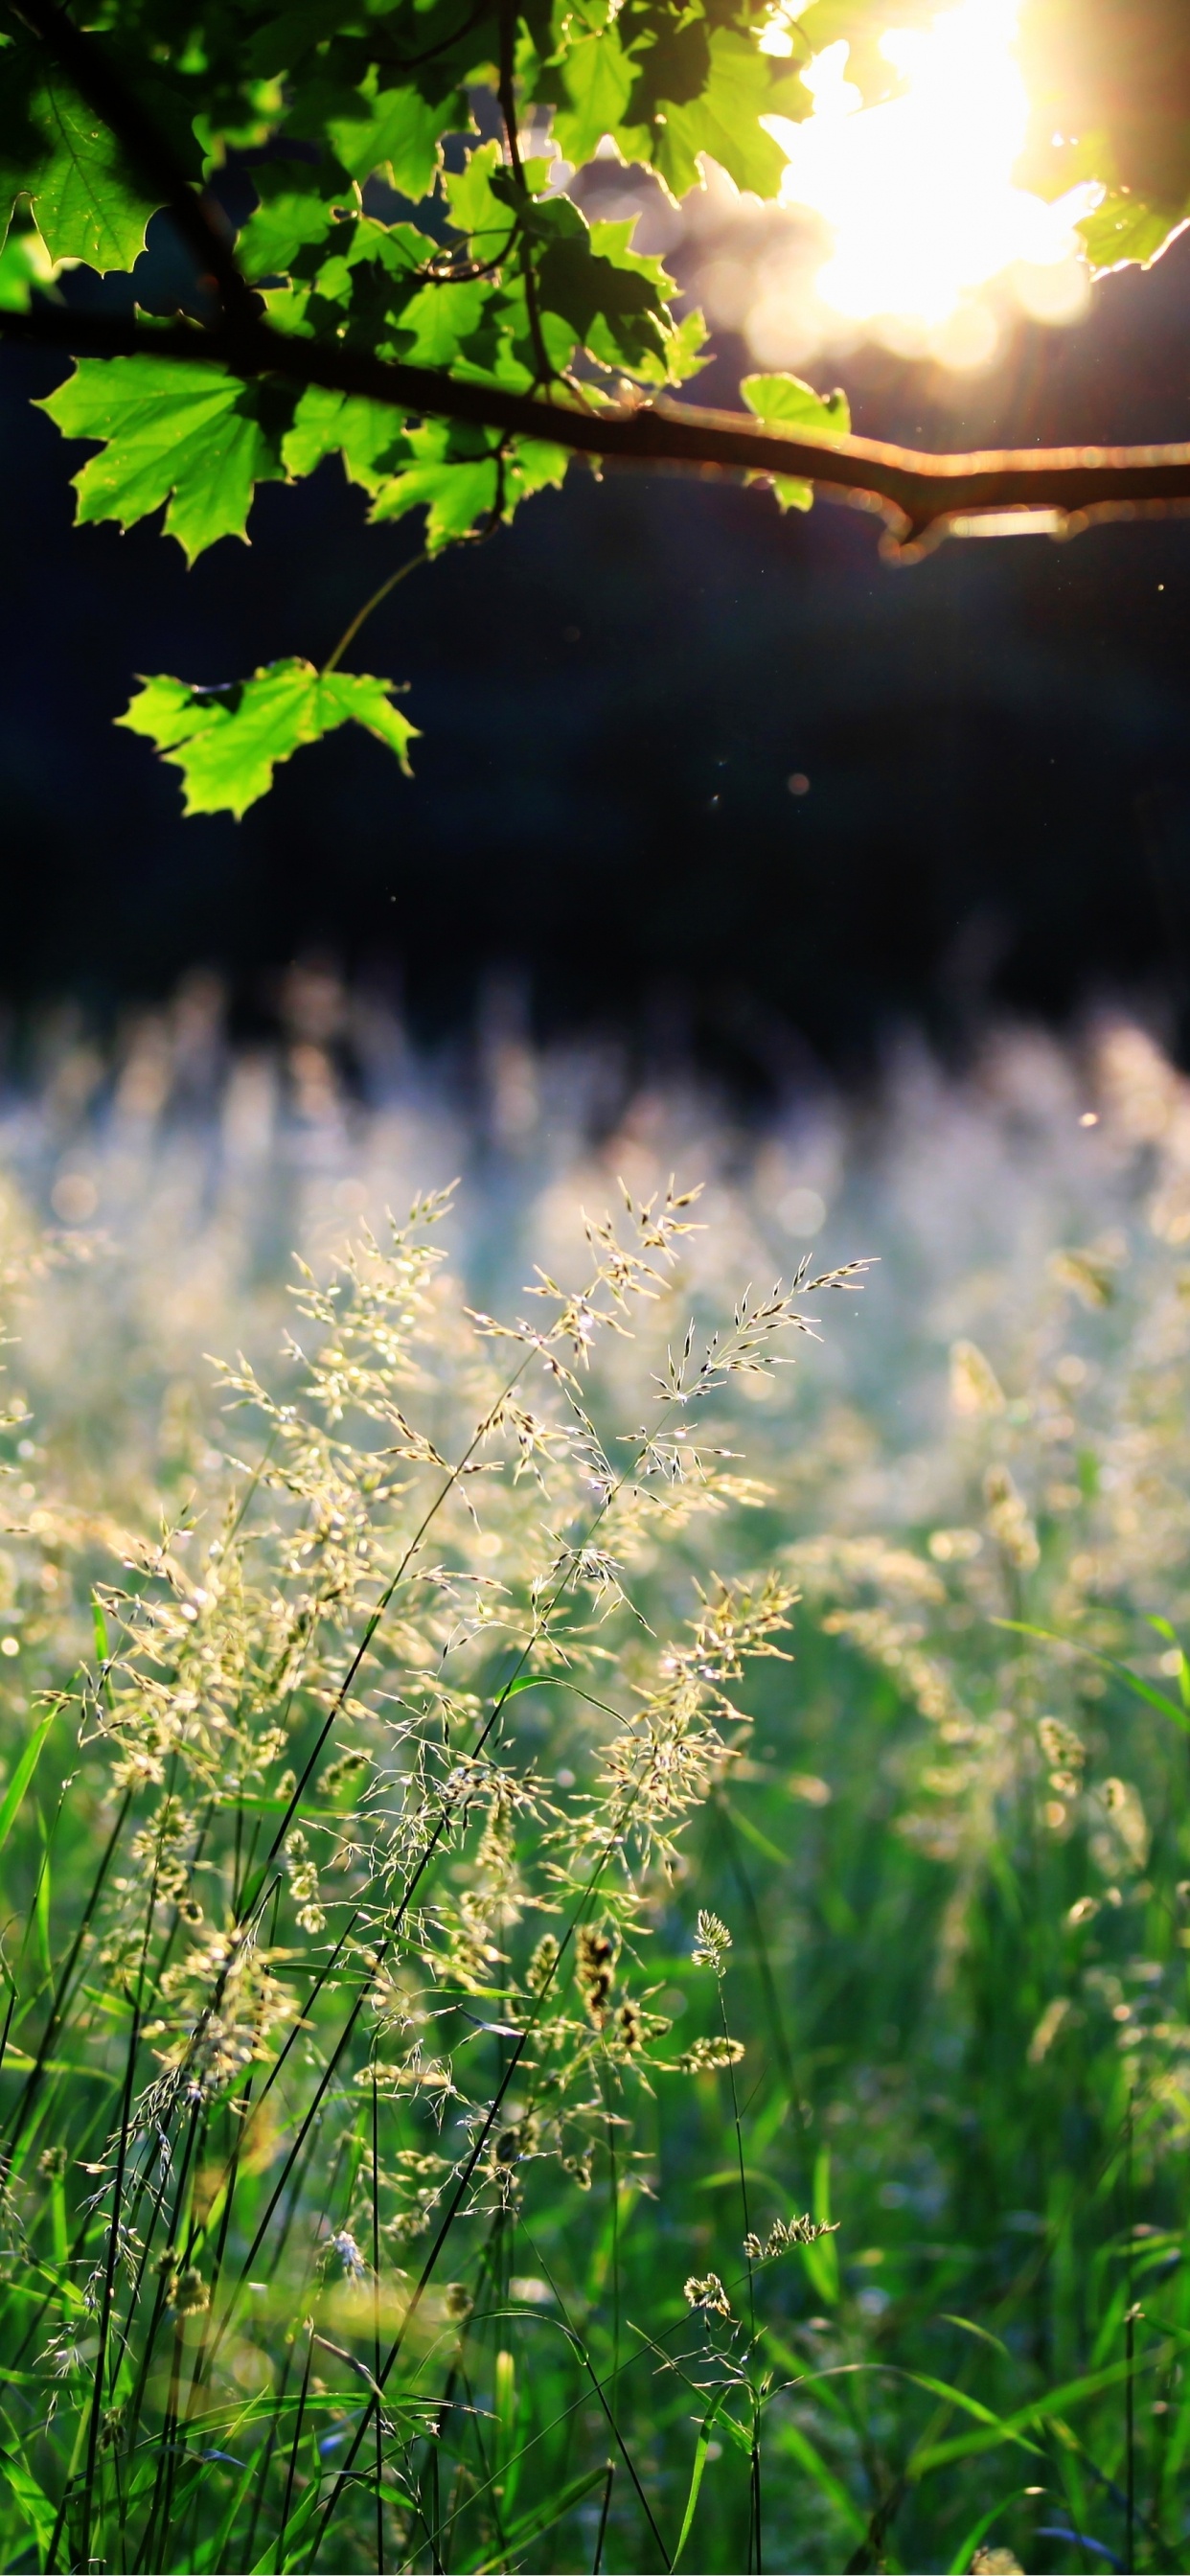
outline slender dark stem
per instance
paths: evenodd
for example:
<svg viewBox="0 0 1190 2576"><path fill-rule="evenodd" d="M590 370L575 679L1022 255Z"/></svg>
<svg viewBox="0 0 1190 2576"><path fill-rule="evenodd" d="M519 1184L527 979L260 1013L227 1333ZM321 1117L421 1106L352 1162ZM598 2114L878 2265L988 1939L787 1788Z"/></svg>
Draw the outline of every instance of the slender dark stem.
<svg viewBox="0 0 1190 2576"><path fill-rule="evenodd" d="M660 2533L634 2462L613 2418L602 2386L593 2369L584 2347L582 2353L583 2362L592 2386L604 2413L614 2440L627 2469L667 2576L672 2566L672 2561Z"/></svg>
<svg viewBox="0 0 1190 2576"><path fill-rule="evenodd" d="M510 168L520 196L529 203L520 150L515 89L515 43L517 19L516 0L499 0L500 53L498 95L505 132ZM545 346L531 239L522 223L519 229L520 263L525 292L527 315L536 364L536 386L546 387L557 372L552 368Z"/></svg>
<svg viewBox="0 0 1190 2576"><path fill-rule="evenodd" d="M369 1979L361 1988L343 2031L329 2060L290 2150L243 2261L233 2297L226 2310L213 2346L212 2361L231 2319L235 2296L250 2273L292 2172L306 2146L316 2136L318 2114L362 2011L373 1980Z"/></svg>
<svg viewBox="0 0 1190 2576"><path fill-rule="evenodd" d="M742 2128L734 2066L730 2054L731 2045L721 1981L717 1989L721 2026L725 2047L733 2114L733 2120L741 2198L741 2206L746 2253L751 2336L755 2338L754 2266L752 2253L746 2246L751 2234L751 2226L743 2145Z"/></svg>
<svg viewBox="0 0 1190 2576"><path fill-rule="evenodd" d="M613 1839L597 1863L562 1938L556 1960L537 1997L531 2016L512 2050L488 2110L463 2165L395 2337L377 2377L378 2392L384 2388L402 2350L408 2329L419 2309L445 2243L464 2202L511 2083L570 1946L612 1857ZM378 2404L378 2393L371 2395L340 2472L325 2506L311 2552L314 2559L346 2485ZM670 2564L632 2463L612 2419L600 2385L592 2376L600 2401L637 2489L666 2567ZM510 1676L478 1741L481 1750L511 1686ZM608 1507L605 1501L597 1520ZM626 1804L629 1811L635 1791Z"/></svg>
<svg viewBox="0 0 1190 2576"><path fill-rule="evenodd" d="M0 2033L0 2070L2 2070L7 2048L12 2021L17 2001L18 1991L15 1982L11 1982L9 1991L9 1995L2 2033Z"/></svg>
<svg viewBox="0 0 1190 2576"><path fill-rule="evenodd" d="M531 1349L515 1371L422 1518L371 1616L289 1803L264 1867L272 1864L334 1722L342 1708L382 1618L422 1538L482 1440L499 1407L516 1386L534 1354ZM395 1942L416 1889L453 1821L455 1806L445 1799L433 1832L407 1883L372 1967L357 1996L243 2263L236 2290L248 2275L291 2170L300 2153L376 1979ZM431 2256L421 2278L406 2320L420 2300L529 2033L525 2033L516 2048ZM472 1751L472 1762L483 1752L517 1678L523 1669L540 1626L538 1621L502 1685ZM346 2464L353 2462L377 2401L371 2398ZM231 2319L233 2296L214 2341L212 2360ZM382 2385L398 2354L404 2327L377 2381ZM325 2510L323 2528L346 2479L345 2468ZM568 1578L563 1575L543 1614L547 1619ZM592 1525L596 1527L609 1506L606 1497Z"/></svg>
<svg viewBox="0 0 1190 2576"><path fill-rule="evenodd" d="M1126 2300L1125 2454L1126 2460L1125 2576L1133 2576L1135 2564L1136 2486L1135 2467L1135 2387L1133 2374L1136 2310L1133 2298L1134 2219L1133 2184L1133 2103L1130 2095L1126 2117L1125 2141Z"/></svg>
<svg viewBox="0 0 1190 2576"><path fill-rule="evenodd" d="M609 2459L606 2466L606 2473L591 2576L600 2576L609 2513L616 2467L615 2461Z"/></svg>
<svg viewBox="0 0 1190 2576"><path fill-rule="evenodd" d="M372 2262L373 2268L373 2374L378 2384L381 2358L380 2335L380 2273L378 2084L375 2061L373 2061L371 2095ZM377 2576L384 2576L383 2477L383 2431L380 2411L377 2407L375 2420L376 2527L376 2560Z"/></svg>
<svg viewBox="0 0 1190 2576"><path fill-rule="evenodd" d="M306 2358L300 2392L294 2433L290 2451L285 2491L277 2539L275 2562L277 2576L281 2576L284 2564L284 2540L289 2518L300 2442L311 2373L314 2344L313 2328L308 2333Z"/></svg>
<svg viewBox="0 0 1190 2576"><path fill-rule="evenodd" d="M222 2177L223 2205L209 2283L209 2306L192 2374L186 2420L193 2418L200 2396L203 2382L209 2372L210 2354L210 2319L214 2310L225 2254L238 2177L239 2164L251 2102L252 2078L250 2074L244 2092L232 2106L230 2115L235 2125L234 2144Z"/></svg>
<svg viewBox="0 0 1190 2576"><path fill-rule="evenodd" d="M147 2568L154 2538L163 2557L167 2546L180 2441L180 2389L184 2339L182 2316L175 2311L168 2394L161 2438L161 2456L149 2516L144 2532L138 2564ZM207 2104L196 2101L187 2133L187 2145L174 2206L169 2243L166 2250L167 2268L163 2270L138 2385L138 2421L164 2298L168 2295L169 2260L177 2255L181 2220L191 2160L198 2166L205 2143L208 2114ZM191 2225L182 2261L188 2260L194 2232Z"/></svg>
<svg viewBox="0 0 1190 2576"><path fill-rule="evenodd" d="M169 2539L180 2434L179 2409L184 2339L182 2318L176 2315L173 2329L168 2394L161 2438L160 2465L153 2510L142 2547L141 2564L147 2572L150 2567L154 2542L163 2570L169 2553Z"/></svg>
<svg viewBox="0 0 1190 2576"><path fill-rule="evenodd" d="M403 1550L395 1570L368 1619L312 1749L305 1762L275 1834L261 1872L262 1879L282 1849L303 1796L384 1617L426 1533L488 1433L501 1408L536 1354L530 1349L477 1428L463 1453L446 1477ZM255 1904L260 1886L253 1888L250 1901ZM401 1910L402 1914L408 1901L408 1890ZM436 1832L431 1852L440 1837ZM446 1810L439 1828L444 1829ZM423 1859L416 1876L427 1863ZM244 1911L250 1910L246 1899Z"/></svg>
<svg viewBox="0 0 1190 2576"><path fill-rule="evenodd" d="M752 2561L756 2576L763 2576L762 2503L761 2496L761 2459L759 2433L759 2414L754 2421L751 2459Z"/></svg>
<svg viewBox="0 0 1190 2576"><path fill-rule="evenodd" d="M619 2247L619 2176L614 2123L605 2089L605 2119L609 2166L610 2213L612 2250L613 2363L611 2403L613 2418L617 2417L621 2333Z"/></svg>
<svg viewBox="0 0 1190 2576"><path fill-rule="evenodd" d="M740 2110L721 1978L718 1993L721 2026L727 2054L727 2066L732 2104L746 2254L750 2341L755 2344L756 2330L754 2258L751 2245L751 2226ZM749 2576L760 2576L762 2560L760 2472L760 2457L757 2420L754 2413L752 2441L750 2486Z"/></svg>
<svg viewBox="0 0 1190 2576"><path fill-rule="evenodd" d="M111 2323L133 2087L140 2035L141 1999L139 1995L133 2000L121 2114L99 2325L98 2351L95 2358L88 2433L79 2556L85 2568L90 2558L90 2534L101 2421L108 2340Z"/></svg>
<svg viewBox="0 0 1190 2576"><path fill-rule="evenodd" d="M808 2126L806 2106L798 2084L796 2069L772 1968L755 1891L739 1846L739 1839L725 1795L717 1790L715 1798L730 1867L749 1920L756 1964L761 1983L773 2046L790 2103L804 2136Z"/></svg>
<svg viewBox="0 0 1190 2576"><path fill-rule="evenodd" d="M119 1809L61 1973L37 2052L16 2107L6 2157L0 2158L0 2172L6 2171L11 2163L45 2072L50 2053L64 2014L66 1995L104 1883L131 1805L131 1791L127 1791Z"/></svg>
<svg viewBox="0 0 1190 2576"><path fill-rule="evenodd" d="M246 2128L251 2125L283 2071L291 2051L307 2031L310 2016L319 1997L335 1971L360 1918L356 1911L349 1918L330 1955L314 1981L301 2012L295 2015L289 2032L265 2079L260 2092L246 2120Z"/></svg>
<svg viewBox="0 0 1190 2576"><path fill-rule="evenodd" d="M295 2347L292 2343L287 2345L271 2415L270 2428L264 2444L243 2552L246 2567L255 2565L253 2553L259 2519L268 2485L269 2476L278 2441L278 2432L292 2368Z"/></svg>
<svg viewBox="0 0 1190 2576"><path fill-rule="evenodd" d="M443 2576L443 2563L438 2546L438 2537L441 2515L439 2455L442 2419L440 2414L437 2427L431 2437L429 2445L430 2458L429 2463L432 2519L430 2536L432 2576Z"/></svg>
<svg viewBox="0 0 1190 2576"><path fill-rule="evenodd" d="M414 54L400 55L387 50L382 51L373 38L370 43L370 51L380 65L403 74L441 56L466 37L485 14L487 0L476 0L476 5L471 8L459 26L448 35Z"/></svg>
<svg viewBox="0 0 1190 2576"><path fill-rule="evenodd" d="M404 581L410 574L429 559L423 548L412 558L397 568L376 590L354 616L323 665L321 675L325 677L334 671L364 624L394 589Z"/></svg>
<svg viewBox="0 0 1190 2576"><path fill-rule="evenodd" d="M153 2355L168 2295L170 2263L176 2251L190 2169L200 2126L202 2105L195 2102L187 2126L171 2217L168 2223L166 2244L160 2259L157 2286L132 2400L129 2407L127 2441L130 2450L137 2438ZM134 2299L138 2293L148 2260L151 2241L150 2230ZM145 2538L147 2544L156 2505L155 2495Z"/></svg>

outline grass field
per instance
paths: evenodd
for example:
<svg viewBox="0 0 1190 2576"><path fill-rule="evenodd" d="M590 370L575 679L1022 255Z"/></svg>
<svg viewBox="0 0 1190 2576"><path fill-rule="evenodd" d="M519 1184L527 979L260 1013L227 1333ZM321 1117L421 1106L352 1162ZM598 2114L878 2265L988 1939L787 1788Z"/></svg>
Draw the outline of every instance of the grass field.
<svg viewBox="0 0 1190 2576"><path fill-rule="evenodd" d="M1018 1032L960 1084L910 1054L876 1112L820 1097L753 1133L695 1091L615 1094L598 1064L536 1056L498 1029L470 1089L419 1070L373 1013L348 1028L308 996L285 1059L225 1059L201 991L133 1034L115 1070L66 1031L0 1120L6 1379L0 1518L3 2248L2 2565L15 2570L1177 2569L1187 2564L1190 1796L1190 1090L1135 1028L1103 1026L1077 1056Z"/></svg>

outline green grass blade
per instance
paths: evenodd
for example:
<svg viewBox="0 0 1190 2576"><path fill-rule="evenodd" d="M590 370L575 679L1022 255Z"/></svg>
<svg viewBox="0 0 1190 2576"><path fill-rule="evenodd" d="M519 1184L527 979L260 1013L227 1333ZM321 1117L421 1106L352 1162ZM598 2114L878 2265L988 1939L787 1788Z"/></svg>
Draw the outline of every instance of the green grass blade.
<svg viewBox="0 0 1190 2576"><path fill-rule="evenodd" d="M27 1742L0 1805L0 1849L4 1846L36 1770L43 1749L57 1712L54 1707L39 1723Z"/></svg>
<svg viewBox="0 0 1190 2576"><path fill-rule="evenodd" d="M727 2393L725 2387L715 2398L699 2429L683 2519L671 2564L674 2571L678 2567L694 2520L714 2425Z"/></svg>
<svg viewBox="0 0 1190 2576"><path fill-rule="evenodd" d="M527 2548L551 2530L593 2489L604 2484L607 2475L606 2464L599 2467L574 2480L557 2495L550 2498L544 2507L539 2506L512 2525L507 2534L505 2548L495 2556L487 2559L473 2572L473 2576L495 2576L495 2571L504 2569L512 2553Z"/></svg>
<svg viewBox="0 0 1190 2576"><path fill-rule="evenodd" d="M1158 2347L1131 2362L1123 2361L1081 2376L1041 2396L1008 2417L995 2418L985 2431L943 2442L911 2455L907 2474L916 2479L947 2463L999 2445L1003 2440L1021 2441L1028 2427L1039 2429L1072 2405L1093 2397L1170 2359L1170 2347ZM973 2412L975 2401L963 2399L954 2391L948 2393Z"/></svg>
<svg viewBox="0 0 1190 2576"><path fill-rule="evenodd" d="M1147 1682L1129 1666L1075 1640L1029 1623L997 1617L990 1623L995 1626L1060 1646L1112 1673L1139 1699L1167 1717L1184 1733L1190 1733L1190 1710Z"/></svg>
<svg viewBox="0 0 1190 2576"><path fill-rule="evenodd" d="M1016 2490L1010 2497L999 2501L983 2512L967 2534L951 2561L946 2576L966 2576L974 2553L988 2531L1025 2490Z"/></svg>
<svg viewBox="0 0 1190 2576"><path fill-rule="evenodd" d="M840 2479L836 2476L801 2426L785 2418L770 2437L770 2447L792 2458L811 2478L835 2509L854 2539L861 2540L866 2536L867 2522Z"/></svg>

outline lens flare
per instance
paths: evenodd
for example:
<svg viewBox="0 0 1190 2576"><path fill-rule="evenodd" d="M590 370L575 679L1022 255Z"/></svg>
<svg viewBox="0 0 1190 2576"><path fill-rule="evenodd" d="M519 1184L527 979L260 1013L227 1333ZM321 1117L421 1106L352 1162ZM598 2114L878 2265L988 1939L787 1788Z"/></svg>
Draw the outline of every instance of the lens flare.
<svg viewBox="0 0 1190 2576"><path fill-rule="evenodd" d="M789 158L781 193L785 205L815 210L833 233L833 249L813 282L820 302L854 324L879 325L893 346L917 343L959 367L978 365L991 354L998 334L993 311L978 291L1006 275L1022 309L1043 320L1075 319L1087 292L1073 225L1098 193L1082 186L1051 205L1016 185L1012 174L1024 148L1029 106L1015 45L1020 0L962 0L925 29L889 31L880 48L902 81L895 98L867 109L847 73L848 45L842 41L824 50L806 74L815 109L802 125L775 118L765 121Z"/></svg>

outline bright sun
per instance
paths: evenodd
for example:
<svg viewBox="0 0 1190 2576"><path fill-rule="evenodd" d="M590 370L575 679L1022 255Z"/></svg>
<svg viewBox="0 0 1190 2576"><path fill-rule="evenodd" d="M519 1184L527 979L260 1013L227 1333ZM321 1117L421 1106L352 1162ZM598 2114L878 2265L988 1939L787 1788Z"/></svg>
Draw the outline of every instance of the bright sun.
<svg viewBox="0 0 1190 2576"><path fill-rule="evenodd" d="M766 120L789 160L781 195L785 205L816 210L834 235L832 252L813 280L817 302L853 325L864 326L905 354L931 354L960 369L987 362L999 337L994 301L979 292L999 280L1021 308L1041 321L1074 320L1085 302L1087 287L1072 226L1098 193L1083 188L1050 205L1014 184L1013 172L1024 145L1029 104L1015 50L1019 0L961 0L926 29L889 32L881 48L904 84L892 101L866 110L847 74L847 44L840 42L821 54L808 77L815 108L805 123ZM792 40L779 25L765 42L783 53Z"/></svg>

